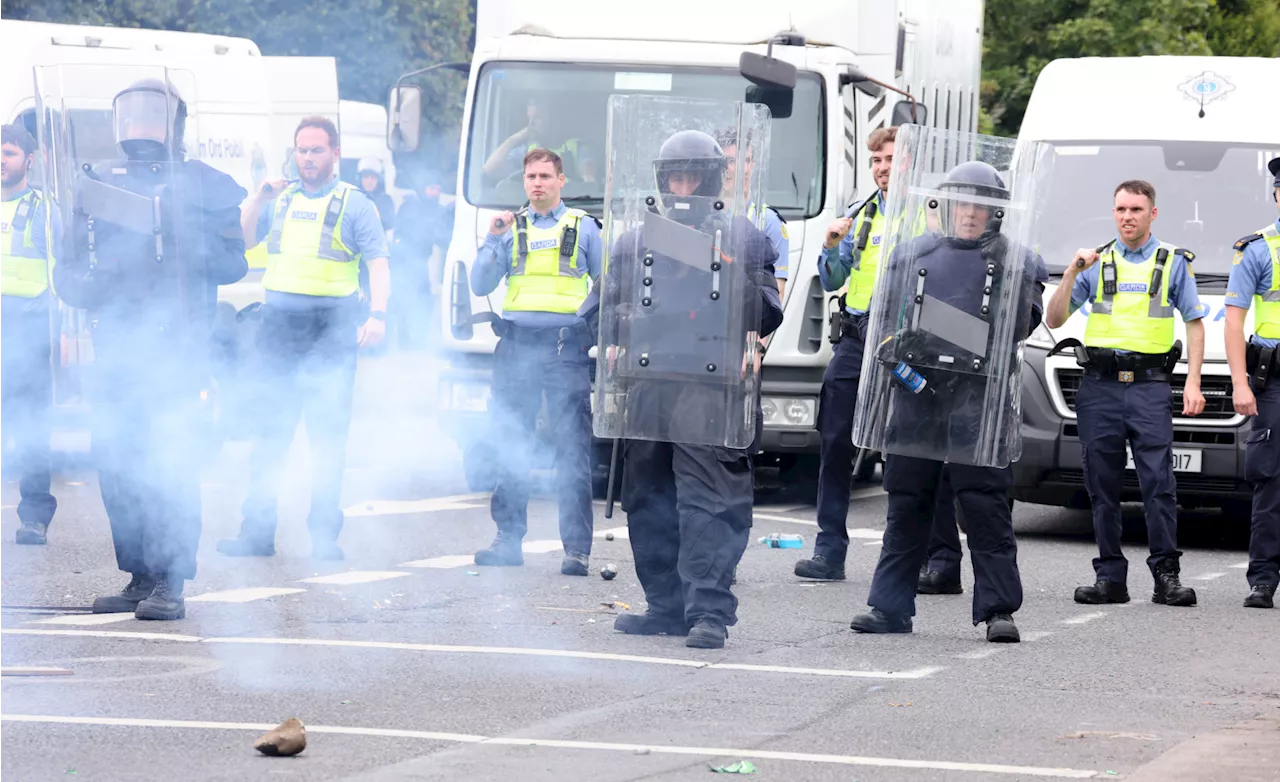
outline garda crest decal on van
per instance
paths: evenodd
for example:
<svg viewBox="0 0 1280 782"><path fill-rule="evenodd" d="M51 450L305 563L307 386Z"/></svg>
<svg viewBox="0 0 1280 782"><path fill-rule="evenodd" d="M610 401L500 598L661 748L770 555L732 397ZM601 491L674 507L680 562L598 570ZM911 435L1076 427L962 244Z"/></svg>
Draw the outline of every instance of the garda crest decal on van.
<svg viewBox="0 0 1280 782"><path fill-rule="evenodd" d="M1211 71L1205 71L1198 75L1193 76L1179 86L1179 90L1190 100L1203 105L1224 97L1237 88L1226 77Z"/></svg>

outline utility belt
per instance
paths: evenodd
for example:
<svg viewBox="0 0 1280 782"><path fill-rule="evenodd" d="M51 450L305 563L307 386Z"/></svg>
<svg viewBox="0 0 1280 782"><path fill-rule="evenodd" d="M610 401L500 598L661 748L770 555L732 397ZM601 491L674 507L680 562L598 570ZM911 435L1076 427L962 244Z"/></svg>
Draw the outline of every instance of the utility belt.
<svg viewBox="0 0 1280 782"><path fill-rule="evenodd" d="M1182 341L1176 341L1170 351L1164 354L1120 353L1112 349L1088 347L1073 337L1059 342L1050 352L1049 357L1072 349L1077 363L1086 373L1104 380L1112 380L1123 383L1131 383L1141 380L1168 382L1182 354Z"/></svg>
<svg viewBox="0 0 1280 782"><path fill-rule="evenodd" d="M833 346L838 344L845 337L860 337L858 323L860 319L865 319L867 315L855 316L847 311L846 295L837 296L829 298L829 341Z"/></svg>
<svg viewBox="0 0 1280 782"><path fill-rule="evenodd" d="M1249 384L1251 389L1255 394L1259 394L1267 387L1270 377L1276 375L1280 370L1277 365L1277 361L1280 357L1280 347L1266 348L1250 341L1246 347L1246 366L1249 377Z"/></svg>

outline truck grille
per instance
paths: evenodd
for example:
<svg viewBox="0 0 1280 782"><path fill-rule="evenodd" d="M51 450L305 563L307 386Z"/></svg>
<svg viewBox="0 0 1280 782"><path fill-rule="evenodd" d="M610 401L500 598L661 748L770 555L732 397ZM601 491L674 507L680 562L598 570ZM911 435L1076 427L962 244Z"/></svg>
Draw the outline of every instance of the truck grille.
<svg viewBox="0 0 1280 782"><path fill-rule="evenodd" d="M1201 390L1206 400L1204 413L1192 419L1183 419L1189 422L1212 420L1229 420L1236 417L1232 399L1233 390L1230 376L1201 375ZM1083 369L1059 368L1056 372L1056 379L1066 404L1073 413L1076 408L1076 399L1084 374ZM1175 412L1180 413L1182 396L1186 378L1185 374L1174 374L1170 381L1172 389L1171 403Z"/></svg>
<svg viewBox="0 0 1280 782"><path fill-rule="evenodd" d="M1182 473L1175 474L1177 489L1180 493L1227 494L1248 490L1248 485L1234 478L1213 477ZM1063 484L1083 487L1085 484L1083 470L1057 470L1049 473L1045 478L1046 482ZM1126 469L1122 488L1125 491L1139 492L1139 485L1136 473Z"/></svg>

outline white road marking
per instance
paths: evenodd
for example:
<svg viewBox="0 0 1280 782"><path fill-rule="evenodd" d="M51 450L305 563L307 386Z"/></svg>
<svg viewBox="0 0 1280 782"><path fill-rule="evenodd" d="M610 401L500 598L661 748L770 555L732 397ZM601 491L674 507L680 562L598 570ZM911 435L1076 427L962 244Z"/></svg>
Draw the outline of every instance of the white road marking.
<svg viewBox="0 0 1280 782"><path fill-rule="evenodd" d="M446 569L456 568L468 565L474 565L474 555L449 555L401 563L399 567Z"/></svg>
<svg viewBox="0 0 1280 782"><path fill-rule="evenodd" d="M464 497L446 497L418 500L373 500L357 503L343 510L347 518L393 515L406 515L442 511L462 510L482 507L482 503L462 501Z"/></svg>
<svg viewBox="0 0 1280 782"><path fill-rule="evenodd" d="M753 521L771 521L798 524L815 527L819 526L817 521L786 516L761 513L753 513ZM877 540L883 538L883 531L869 528L850 528L847 533L851 539L873 539Z"/></svg>
<svg viewBox="0 0 1280 782"><path fill-rule="evenodd" d="M1216 572L1214 573L1209 573L1193 577L1191 580L1210 581L1229 575L1224 572Z"/></svg>
<svg viewBox="0 0 1280 782"><path fill-rule="evenodd" d="M887 494L881 486L874 486L852 492L850 496L850 500L857 500L881 496Z"/></svg>
<svg viewBox="0 0 1280 782"><path fill-rule="evenodd" d="M486 745L607 751L632 754L643 753L713 758L724 757L815 763L834 765L935 770L1036 777L1083 779L1097 778L1099 772L1092 770L844 755L837 755L734 748L633 744L519 737L488 737L477 735L413 730L314 725L307 724L308 733L404 738ZM274 728L275 724L95 717L77 717L46 715L2 714L0 720L12 723L23 723L125 727L248 731L262 732Z"/></svg>
<svg viewBox="0 0 1280 782"><path fill-rule="evenodd" d="M1081 625L1107 616L1107 612L1096 612L1092 613L1082 614L1062 621L1061 624L1070 625Z"/></svg>
<svg viewBox="0 0 1280 782"><path fill-rule="evenodd" d="M1249 562L1240 563L1231 565L1230 568L1235 569L1247 569L1249 566Z"/></svg>
<svg viewBox="0 0 1280 782"><path fill-rule="evenodd" d="M369 584L375 581L384 581L409 575L409 573L402 573L396 570L349 570L345 573L335 573L329 576L317 576L313 578L304 578L298 579L298 584L331 584L337 586L348 586L352 584Z"/></svg>
<svg viewBox="0 0 1280 782"><path fill-rule="evenodd" d="M121 631L87 630L59 630L15 628L2 628L0 634L9 635L57 636L74 637L90 637L129 640L154 640L189 643L199 643L206 640L200 637L177 634Z"/></svg>
<svg viewBox="0 0 1280 782"><path fill-rule="evenodd" d="M882 541L872 541L870 542L863 543L864 546L883 546Z"/></svg>
<svg viewBox="0 0 1280 782"><path fill-rule="evenodd" d="M698 660L555 649L425 644L391 642L289 638L209 637L172 636L178 640L214 644L232 644L392 650L463 654L481 654L581 659L614 662L626 662L700 669L821 676L841 678L923 679L941 671L943 667L927 667L905 671L866 671L725 663L715 663ZM149 640L163 640L171 637L165 634L138 633L80 630L17 630L0 628L0 634L72 636L131 639L143 637Z"/></svg>
<svg viewBox="0 0 1280 782"><path fill-rule="evenodd" d="M298 593L306 591L298 588L261 587L257 588L246 588L209 592L194 596L188 596L185 602L238 603L243 603L285 595Z"/></svg>
<svg viewBox="0 0 1280 782"><path fill-rule="evenodd" d="M34 621L33 624L52 625L69 625L88 626L110 624L134 619L136 615L132 612L125 612L121 613L95 614L75 614L59 616L53 618Z"/></svg>
<svg viewBox="0 0 1280 782"><path fill-rule="evenodd" d="M617 540L625 540L629 539L629 531L627 527L623 526L624 527L619 527L595 531L593 536L596 538L604 538L607 534L612 533Z"/></svg>

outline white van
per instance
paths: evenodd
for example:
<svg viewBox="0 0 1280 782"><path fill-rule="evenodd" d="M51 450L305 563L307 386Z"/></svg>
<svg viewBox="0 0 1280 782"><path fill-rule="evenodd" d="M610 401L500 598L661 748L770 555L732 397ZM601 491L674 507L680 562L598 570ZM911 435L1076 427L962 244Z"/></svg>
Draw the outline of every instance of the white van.
<svg viewBox="0 0 1280 782"><path fill-rule="evenodd" d="M1099 246L1117 235L1111 212L1115 185L1126 179L1144 179L1155 185L1159 213L1152 229L1157 238L1195 252L1193 268L1201 301L1209 307L1202 386L1207 408L1198 418L1181 418L1181 389L1187 367L1184 359L1174 378L1174 461L1180 505L1220 505L1231 520L1247 523L1251 492L1242 475L1247 420L1234 412L1224 341L1224 294L1236 240L1276 220L1266 162L1280 152L1280 107L1273 98L1280 79L1280 60L1266 58L1158 57L1068 59L1051 62L1038 77L1020 132L1020 139L1050 142L1056 149L1054 178L1041 226L1041 252L1056 280L1079 247ZM1016 500L1088 508L1073 400L1083 374L1070 355L1046 356L1059 340L1083 337L1088 310L1086 305L1060 329L1040 328L1028 343L1024 371L1024 453L1014 470ZM1135 472L1127 471L1124 500L1140 500ZM1185 330L1178 320L1178 337L1186 345Z"/></svg>
<svg viewBox="0 0 1280 782"><path fill-rule="evenodd" d="M765 461L781 468L783 480L816 483L818 443L816 421L821 378L830 357L828 298L817 280L817 257L827 225L872 188L865 140L872 130L903 120L910 103L866 78L912 92L927 111L927 122L942 128L976 129L983 9L981 0L833 0L792 4L747 0L733 4L656 0L596 13L578 7L523 3L516 0L480 0L459 154L458 198L444 281L455 306L441 307L442 343L449 367L441 373L439 394L460 442L473 488L487 489L490 440L485 427L495 337L487 324L463 327L456 314L499 310L506 289L501 287L486 299L472 296L465 280L493 213L524 202L520 180L485 177L484 162L503 141L527 125L529 100L538 99L585 144L603 152L610 94L646 93L742 100L751 84L738 70L743 52L765 55L773 39L772 56L799 69L789 115L774 117L766 201L788 221L790 252L784 323L773 338L762 369ZM577 182L563 194L588 211L600 215L604 167L594 182Z"/></svg>

